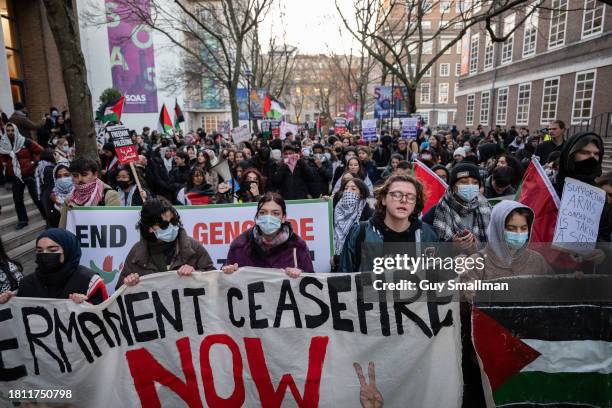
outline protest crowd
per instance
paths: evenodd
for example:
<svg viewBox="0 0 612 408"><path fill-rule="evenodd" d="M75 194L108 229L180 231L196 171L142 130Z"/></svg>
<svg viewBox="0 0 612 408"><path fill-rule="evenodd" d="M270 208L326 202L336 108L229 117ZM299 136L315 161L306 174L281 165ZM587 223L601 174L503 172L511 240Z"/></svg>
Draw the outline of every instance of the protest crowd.
<svg viewBox="0 0 612 408"><path fill-rule="evenodd" d="M286 200L329 199L333 209L333 253L330 260L331 272L367 272L369 265L361 265L360 248L366 243L452 242L465 255L488 254L484 277L471 270L463 276L467 280L554 273L543 255L527 247L538 219L537 210L519 198L524 177L536 160L543 171L542 195L556 193L561 199L567 177L605 190L608 198L600 217L597 242L612 241L612 173L602 174L604 143L596 133L584 132L567 138L564 120L553 120L546 131L498 127L487 132L480 128L442 130L420 122L415 137L405 138L399 130L381 131L376 140L365 141L360 132L327 133L306 129L274 137L254 131L250 140L234 143L230 136L198 130L163 134L149 128L129 130L139 156L133 167L120 164L114 144L108 139L99 144L100 162L76 156L69 114L52 107L43 124L33 122L24 115L25 107L19 103L12 118L2 117L0 145L0 181L11 189L19 221L17 230L29 225L24 203L25 188L46 221L47 228L36 240L36 271L21 270L19 263L8 258L0 243L1 303L7 302L13 296L72 299L76 302L102 303L108 296L102 280L90 269L78 263L82 252L75 235L65 229L67 214L77 206L139 206L139 241L130 249L116 287L137 285L142 276L161 271L176 271L182 276L216 268L205 246L184 229L175 206L252 203L254 225L232 241L222 271L227 274L240 273L238 268L250 266L282 269L290 278L315 272L307 243L291 228ZM602 273L598 268L610 254L599 248L577 260L582 273ZM433 183L445 187L436 203L427 204Z"/></svg>

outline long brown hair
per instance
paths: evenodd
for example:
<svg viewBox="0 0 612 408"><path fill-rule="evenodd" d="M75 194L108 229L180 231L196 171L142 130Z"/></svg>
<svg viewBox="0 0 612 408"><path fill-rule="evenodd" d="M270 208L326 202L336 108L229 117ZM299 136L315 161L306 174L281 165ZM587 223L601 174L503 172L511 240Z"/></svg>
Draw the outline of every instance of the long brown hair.
<svg viewBox="0 0 612 408"><path fill-rule="evenodd" d="M386 197L390 190L391 184L398 182L405 182L413 184L415 186L417 198L413 212L409 217L410 221L413 222L417 220L424 207L425 199L423 186L417 179L409 175L397 174L393 174L385 180L383 184L375 189L374 194L376 199L375 210L376 215L384 218L386 211L386 207L383 203L383 198Z"/></svg>

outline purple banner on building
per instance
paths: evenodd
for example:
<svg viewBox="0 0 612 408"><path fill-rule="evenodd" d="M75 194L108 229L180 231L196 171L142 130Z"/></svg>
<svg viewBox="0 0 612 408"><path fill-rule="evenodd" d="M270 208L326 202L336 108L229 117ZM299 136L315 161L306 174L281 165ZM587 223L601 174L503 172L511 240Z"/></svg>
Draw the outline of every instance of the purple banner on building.
<svg viewBox="0 0 612 408"><path fill-rule="evenodd" d="M112 1L106 0L106 7L108 18L107 31L108 29L109 48L113 85L113 87L121 91L125 98L124 113L158 113L157 92L155 81L155 68L153 35L150 29L136 20L131 18L126 9ZM132 7L136 6L142 10L150 10L150 0L134 0Z"/></svg>

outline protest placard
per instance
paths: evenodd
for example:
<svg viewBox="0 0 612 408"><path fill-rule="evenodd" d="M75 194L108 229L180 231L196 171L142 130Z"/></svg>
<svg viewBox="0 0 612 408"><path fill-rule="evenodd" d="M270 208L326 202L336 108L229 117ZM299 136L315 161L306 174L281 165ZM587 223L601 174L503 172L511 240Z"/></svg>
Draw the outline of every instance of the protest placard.
<svg viewBox="0 0 612 408"><path fill-rule="evenodd" d="M566 177L553 240L553 247L570 252L580 254L587 254L593 250L597 241L600 219L606 200L606 195L604 190L572 178Z"/></svg>
<svg viewBox="0 0 612 408"><path fill-rule="evenodd" d="M126 257L131 248L140 238L139 232L135 228L140 208L136 207L79 207L68 212L67 229L76 234L82 249L81 264L95 270L106 283L108 291L112 293ZM207 250L216 266L220 268L225 261L232 240L254 225L256 202L255 203L233 204L177 207L183 225L187 233L201 243ZM294 232L304 240L309 248L315 272L330 272L329 262L333 249L333 222L331 214L331 201L321 200L297 200L287 202L287 215Z"/></svg>
<svg viewBox="0 0 612 408"><path fill-rule="evenodd" d="M363 139L367 142L372 141L377 141L377 119L369 119L361 121Z"/></svg>
<svg viewBox="0 0 612 408"><path fill-rule="evenodd" d="M286 134L290 132L291 133L295 135L297 135L299 131L299 127L300 126L283 121L282 120L280 127L280 139L283 140L286 138Z"/></svg>
<svg viewBox="0 0 612 408"><path fill-rule="evenodd" d="M126 164L138 161L139 157L137 148L135 144L131 139L128 128L123 125L108 126L106 129L109 135L110 139L114 146L118 161L122 164Z"/></svg>
<svg viewBox="0 0 612 408"><path fill-rule="evenodd" d="M334 133L337 135L342 135L347 132L347 120L348 119L339 117L334 119Z"/></svg>
<svg viewBox="0 0 612 408"><path fill-rule="evenodd" d="M412 117L406 118L401 119L401 137L405 139L416 138L417 134L417 129L419 118L417 117Z"/></svg>
<svg viewBox="0 0 612 408"><path fill-rule="evenodd" d="M237 144L242 142L249 141L251 137L251 133L248 126L247 125L243 125L232 129L231 134L232 140Z"/></svg>
<svg viewBox="0 0 612 408"><path fill-rule="evenodd" d="M368 303L361 298L361 274L305 274L293 280L277 269L242 268L229 276L219 271L195 272L191 277L179 277L176 272L163 272L142 277L139 285L122 288L101 305L76 304L70 300L14 298L0 308L0 393L5 400L17 390L64 390L61 402L72 406L94 408L123 407L334 407L359 407L361 390L354 364L359 364L367 375L369 361L374 363L376 386L388 407L411 406L457 408L461 406L462 383L459 306L458 302Z"/></svg>

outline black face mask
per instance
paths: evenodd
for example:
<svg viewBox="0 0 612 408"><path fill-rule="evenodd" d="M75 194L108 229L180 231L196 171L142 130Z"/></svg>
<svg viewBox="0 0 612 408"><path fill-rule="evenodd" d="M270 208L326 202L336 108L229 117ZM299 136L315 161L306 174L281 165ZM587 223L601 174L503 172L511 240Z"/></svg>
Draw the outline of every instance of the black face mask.
<svg viewBox="0 0 612 408"><path fill-rule="evenodd" d="M582 181L591 180L601 175L602 172L600 163L596 158L592 157L586 160L578 161L574 162L574 170L576 178Z"/></svg>
<svg viewBox="0 0 612 408"><path fill-rule="evenodd" d="M50 286L62 286L69 276L70 271L62 271L63 263L60 261L61 253L36 253L36 260L37 268L36 273L45 285Z"/></svg>
<svg viewBox="0 0 612 408"><path fill-rule="evenodd" d="M128 188L129 186L130 188L130 182L128 181L123 180L119 180L118 179L117 184L123 190Z"/></svg>

